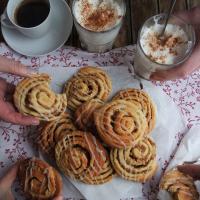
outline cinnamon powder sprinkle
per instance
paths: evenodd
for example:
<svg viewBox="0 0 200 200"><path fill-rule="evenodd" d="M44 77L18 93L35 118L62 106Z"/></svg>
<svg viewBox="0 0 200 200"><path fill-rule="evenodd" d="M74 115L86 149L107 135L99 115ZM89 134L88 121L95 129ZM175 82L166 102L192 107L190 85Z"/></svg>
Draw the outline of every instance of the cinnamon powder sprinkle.
<svg viewBox="0 0 200 200"><path fill-rule="evenodd" d="M95 30L95 31L99 30L103 30L107 27L109 26L111 27L115 25L117 16L115 10L108 8L102 8L100 9L99 9L90 14L86 20L85 21L84 26L90 29L91 30Z"/></svg>
<svg viewBox="0 0 200 200"><path fill-rule="evenodd" d="M96 9L94 9L90 3L86 0L85 1L83 0L83 4L82 13L81 11L83 26L89 30L97 32L107 30L112 27L116 24L117 20L121 18L121 16L119 16L117 10L107 6L101 6Z"/></svg>
<svg viewBox="0 0 200 200"><path fill-rule="evenodd" d="M152 52L153 51L163 51L167 49L169 49L169 54L174 55L172 56L177 56L178 54L178 53L175 49L175 48L178 44L182 44L185 42L179 37L174 37L173 35L163 36L165 37L161 39L158 35L154 34L155 35L149 35L149 46ZM161 63L165 63L166 56L154 57L153 55L149 55L149 58L153 61L158 61L158 59Z"/></svg>

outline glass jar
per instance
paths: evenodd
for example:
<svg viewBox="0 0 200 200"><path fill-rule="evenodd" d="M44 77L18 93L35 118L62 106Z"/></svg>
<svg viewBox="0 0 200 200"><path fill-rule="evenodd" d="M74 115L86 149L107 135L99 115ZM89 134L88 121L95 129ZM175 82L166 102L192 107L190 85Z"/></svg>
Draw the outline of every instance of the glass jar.
<svg viewBox="0 0 200 200"><path fill-rule="evenodd" d="M168 64L162 63L151 59L149 55L146 54L142 46L141 37L142 39L143 35L147 29L155 25L160 25L160 31L161 31L164 25L166 17L166 14L159 14L148 19L144 24L139 32L137 43L136 53L135 57L134 64L135 73L139 76L145 79L149 80L152 73L153 73L160 70L167 70L171 68L175 67L181 64L186 61L191 54L195 45L196 38L194 29L192 25L188 24L181 19L177 17L172 15L169 20L168 24L176 25L182 29L185 33L188 39L187 45L187 49L179 55L178 55L176 60L172 63Z"/></svg>
<svg viewBox="0 0 200 200"><path fill-rule="evenodd" d="M76 15L77 17L77 10L75 7L76 3L80 0L74 0L73 3L72 7L72 11L74 19L75 26L78 33L81 44L82 47L90 52L105 52L111 49L118 34L122 25L124 16L126 12L126 5L125 0L113 0L114 3L118 4L121 14L119 19L118 17L116 24L110 28L106 29L108 30L98 31L94 31L86 28L86 26L82 26L78 21Z"/></svg>

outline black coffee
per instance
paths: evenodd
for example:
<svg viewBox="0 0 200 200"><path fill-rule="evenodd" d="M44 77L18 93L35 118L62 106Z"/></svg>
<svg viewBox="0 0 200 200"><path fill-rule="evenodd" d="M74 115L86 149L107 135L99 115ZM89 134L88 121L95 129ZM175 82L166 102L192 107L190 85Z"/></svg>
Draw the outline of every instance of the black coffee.
<svg viewBox="0 0 200 200"><path fill-rule="evenodd" d="M28 28L37 26L43 22L47 17L50 11L50 7L48 2L44 0L24 0L19 6L15 13L15 17L16 21L19 26Z"/></svg>

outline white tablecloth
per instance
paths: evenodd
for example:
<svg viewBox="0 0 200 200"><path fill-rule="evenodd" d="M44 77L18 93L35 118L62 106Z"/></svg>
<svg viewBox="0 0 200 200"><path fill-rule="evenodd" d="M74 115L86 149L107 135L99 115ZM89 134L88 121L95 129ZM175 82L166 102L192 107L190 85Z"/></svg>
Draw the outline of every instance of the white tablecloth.
<svg viewBox="0 0 200 200"><path fill-rule="evenodd" d="M43 57L39 57L29 58L25 56L22 56L14 52L3 43L0 43L0 54L9 58L17 60L36 69L45 65L51 66L53 68L61 66L68 67L77 67L85 65L100 66L104 66L102 67L117 65L115 66L123 65L125 61L133 61L135 50L135 46L129 46L113 50L107 53L96 54L84 52L72 47L64 47ZM156 87L161 88L175 103L181 110L184 118L187 124L188 128L197 124L200 124L200 70L187 77L187 78L175 81L170 81L163 83L159 82L155 82ZM27 127L18 126L3 122L0 121L0 170L0 176L6 171L9 166L17 160L23 157L32 156L36 153L30 142L31 136ZM155 195L158 189L154 181L148 182L148 189L144 190L144 199L150 199L155 200ZM0 73L0 76L5 78L9 81L16 84L19 80L19 77ZM177 147L185 133L177 133L175 138L171 138L177 141ZM162 169L165 170L169 163L167 159L163 164ZM171 157L173 157L173 149L171 152ZM69 199L74 198L71 195Z"/></svg>

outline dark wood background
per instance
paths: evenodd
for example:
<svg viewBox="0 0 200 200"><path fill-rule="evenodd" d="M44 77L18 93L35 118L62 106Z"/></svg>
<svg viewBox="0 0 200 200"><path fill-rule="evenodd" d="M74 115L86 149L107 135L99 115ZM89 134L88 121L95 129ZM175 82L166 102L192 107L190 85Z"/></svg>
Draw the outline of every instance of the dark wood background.
<svg viewBox="0 0 200 200"><path fill-rule="evenodd" d="M169 6L170 2L170 0L126 0L127 6L127 11L126 16L123 27L122 28L118 37L115 43L115 47L119 47L128 45L136 43L138 30L139 30L144 21L151 16L161 12L163 12L167 10ZM177 5L176 3L175 11L179 10L190 9L195 6L200 5L200 0L177 0ZM69 45L79 47L80 43L75 29L74 27L72 33L67 43L67 45ZM1 14L4 10L6 6L8 0L0 0L0 12ZM0 33L0 42L3 41L3 37ZM71 5L72 0L67 0L68 4Z"/></svg>

